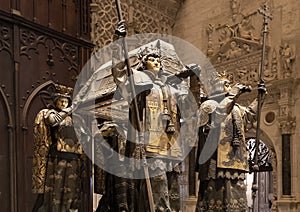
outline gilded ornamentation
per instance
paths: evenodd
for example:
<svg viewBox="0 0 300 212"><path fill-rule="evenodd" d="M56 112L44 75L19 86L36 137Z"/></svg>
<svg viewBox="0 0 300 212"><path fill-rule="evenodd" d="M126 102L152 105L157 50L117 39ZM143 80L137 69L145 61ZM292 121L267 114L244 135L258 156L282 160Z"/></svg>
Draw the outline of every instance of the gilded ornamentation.
<svg viewBox="0 0 300 212"><path fill-rule="evenodd" d="M37 123L37 127L35 127L34 132L34 139L39 142L34 144L34 152L35 156L33 159L33 171L32 180L33 182L32 189L34 193L43 193L44 191L45 177L46 177L47 157L50 147L52 143L49 127L44 123L44 117L45 117L48 110L46 109L40 112L37 116L35 120L35 123Z"/></svg>
<svg viewBox="0 0 300 212"><path fill-rule="evenodd" d="M62 210L69 211L69 209L78 210L81 206L81 196L85 193L83 185L86 179L86 171L85 162L86 158L79 140L89 139L86 132L83 128L78 131L74 128L71 114L72 110L71 104L71 94L74 89L61 85L55 84L55 92L52 97L54 108L41 109L36 116L33 128L34 144L34 150L32 172L32 187L33 193L37 193L38 197L34 207L36 211L45 211Z"/></svg>

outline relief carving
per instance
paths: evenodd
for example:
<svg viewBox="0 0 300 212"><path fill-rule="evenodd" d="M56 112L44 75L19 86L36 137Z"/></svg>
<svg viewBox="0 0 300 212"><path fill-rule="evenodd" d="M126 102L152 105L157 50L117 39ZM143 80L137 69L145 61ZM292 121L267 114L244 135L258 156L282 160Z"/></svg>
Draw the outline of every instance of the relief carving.
<svg viewBox="0 0 300 212"><path fill-rule="evenodd" d="M0 52L3 51L7 51L12 57L11 42L12 44L11 35L11 29L7 26L0 24Z"/></svg>
<svg viewBox="0 0 300 212"><path fill-rule="evenodd" d="M288 43L284 43L280 48L279 52L281 57L282 70L283 76L284 78L289 77L291 76L292 72L292 66L294 62L295 58L295 54L293 50Z"/></svg>
<svg viewBox="0 0 300 212"><path fill-rule="evenodd" d="M272 159L271 161L273 169L272 173L273 187L273 201L276 201L278 197L278 181L277 177L278 173L277 166L277 160L276 153L274 149L270 149L270 155ZM276 207L276 205L274 204L272 204L272 209Z"/></svg>
<svg viewBox="0 0 300 212"><path fill-rule="evenodd" d="M219 46L222 47L223 45L224 44L228 42L233 36L234 38L235 32L234 34L234 29L228 25L225 25L221 30L219 37Z"/></svg>
<svg viewBox="0 0 300 212"><path fill-rule="evenodd" d="M212 35L214 28L212 24L209 24L206 30L208 37L208 41L207 52L207 56L210 57L212 56L214 52L212 39Z"/></svg>
<svg viewBox="0 0 300 212"><path fill-rule="evenodd" d="M217 58L217 62L226 62L226 61L241 57L252 53L252 52L256 52L260 51L261 47L258 43L252 43L247 41L247 40L235 37L230 40L224 45L220 49L218 53L212 58Z"/></svg>
<svg viewBox="0 0 300 212"><path fill-rule="evenodd" d="M179 185L188 185L189 183L188 177L189 177L187 172L183 172L179 175L178 180Z"/></svg>
<svg viewBox="0 0 300 212"><path fill-rule="evenodd" d="M267 81L269 81L277 79L278 75L277 64L278 63L277 60L277 54L275 49L273 49L271 65L271 68L268 68L268 64L266 64L266 68L264 70L264 79Z"/></svg>
<svg viewBox="0 0 300 212"><path fill-rule="evenodd" d="M208 38L207 56L211 57L211 61L215 68L219 73L226 71L227 75L232 81L234 83L240 82L252 85L256 88L258 81L258 71L261 60L261 56L262 46L261 39L259 36L261 32L262 21L258 11L251 12L246 15L242 12L240 6L241 2L232 0L231 3L232 14L238 16L235 20L222 24L218 23L214 29L212 24L210 24L206 31ZM266 82L273 80L278 78L278 61L276 52L271 51L271 59L268 58L271 49L267 45L265 54L266 58L265 63L265 74L264 78Z"/></svg>
<svg viewBox="0 0 300 212"><path fill-rule="evenodd" d="M46 62L49 66L53 66L56 62L61 62L66 61L70 64L68 69L74 71L77 75L79 71L78 68L78 51L76 46L69 43L61 43L61 42L57 40L44 35L38 35L34 33L35 32L29 30L21 29L20 36L20 55L26 56L29 60L32 58L32 52L35 54L39 54L39 45L40 45L44 46L48 53ZM59 51L61 55L58 59L53 58L53 52L56 52L54 51Z"/></svg>
<svg viewBox="0 0 300 212"><path fill-rule="evenodd" d="M231 0L230 4L231 2L231 4L232 16L233 20L235 20L237 15L241 13L241 0Z"/></svg>
<svg viewBox="0 0 300 212"><path fill-rule="evenodd" d="M224 54L220 53L219 55L222 57L226 56L225 57L227 61L228 60L236 58L241 56L243 52L242 51L242 50L238 44L237 45L236 41L231 41L230 44L230 49Z"/></svg>
<svg viewBox="0 0 300 212"><path fill-rule="evenodd" d="M237 72L237 77L238 75L237 81L238 81L243 84L248 84L248 80L247 77L248 79L247 75L248 71L247 72L247 67L243 67L242 69L238 69Z"/></svg>
<svg viewBox="0 0 300 212"><path fill-rule="evenodd" d="M237 36L245 39L259 41L259 38L255 37L254 34L253 30L255 30L254 26L252 25L251 16L245 16L240 23L238 23L236 31L237 32Z"/></svg>
<svg viewBox="0 0 300 212"><path fill-rule="evenodd" d="M261 60L261 52L262 46L258 42L237 37L233 37L225 44L211 57L211 61L215 69L220 73L226 71L227 78L231 80L234 83L241 82L247 84L256 85L258 81L258 65ZM266 81L273 79L274 72L267 73ZM267 48L266 56L268 54L269 48ZM268 63L266 63L266 70L268 67Z"/></svg>

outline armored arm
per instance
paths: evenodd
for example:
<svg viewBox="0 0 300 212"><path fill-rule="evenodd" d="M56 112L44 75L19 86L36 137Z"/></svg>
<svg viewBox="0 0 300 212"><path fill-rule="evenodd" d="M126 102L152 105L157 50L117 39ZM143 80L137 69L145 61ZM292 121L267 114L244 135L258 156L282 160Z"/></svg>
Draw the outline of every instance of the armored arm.
<svg viewBox="0 0 300 212"><path fill-rule="evenodd" d="M257 121L257 114L259 103L257 98L255 98L251 104L247 107L245 108L244 113L244 120L246 128L248 129L252 127L253 127L253 123ZM263 83L258 87L259 92L263 93L262 94L261 103L261 107L263 103L266 95L267 94L267 90Z"/></svg>
<svg viewBox="0 0 300 212"><path fill-rule="evenodd" d="M59 112L55 110L49 110L46 115L45 118L46 123L52 126L56 126L57 125L62 121L69 115L70 115L73 109L72 106L65 109L64 109Z"/></svg>
<svg viewBox="0 0 300 212"><path fill-rule="evenodd" d="M229 93L228 92L227 97L228 99L226 103L227 113L228 114L230 113L233 107L237 101L241 94L248 92L251 92L252 90L251 86L247 86L243 84L237 83L237 84L233 86Z"/></svg>

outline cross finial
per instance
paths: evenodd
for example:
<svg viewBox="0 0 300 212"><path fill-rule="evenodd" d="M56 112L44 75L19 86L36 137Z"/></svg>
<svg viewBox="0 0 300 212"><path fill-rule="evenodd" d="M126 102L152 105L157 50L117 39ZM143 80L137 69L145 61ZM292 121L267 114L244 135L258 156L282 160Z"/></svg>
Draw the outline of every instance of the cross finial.
<svg viewBox="0 0 300 212"><path fill-rule="evenodd" d="M267 2L265 2L262 7L261 6L258 10L258 12L264 16L264 22L267 23L269 18L271 21L273 18L273 16L270 11L270 7L268 6Z"/></svg>

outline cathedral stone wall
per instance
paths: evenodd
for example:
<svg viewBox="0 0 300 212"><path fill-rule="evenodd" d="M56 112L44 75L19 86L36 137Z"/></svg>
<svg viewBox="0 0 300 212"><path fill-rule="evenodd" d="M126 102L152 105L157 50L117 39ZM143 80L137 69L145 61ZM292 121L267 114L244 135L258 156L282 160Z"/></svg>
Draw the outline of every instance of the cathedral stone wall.
<svg viewBox="0 0 300 212"><path fill-rule="evenodd" d="M299 69L300 65L298 60L300 47L300 27L299 23L300 17L300 2L296 0L272 0L267 1L274 19L269 22L269 31L267 38L266 58L264 67L265 73L265 80L268 92L262 111L261 122L261 128L263 132L261 138L269 147L273 155L273 180L272 199L273 203L272 210L277 211L300 211L300 142L300 128L299 123L300 119L299 84L300 73ZM262 38L263 16L257 12L265 1L259 0L248 1L244 0L200 0L185 0L177 16L173 30L173 35L181 38L193 44L209 57L217 71L226 73L233 82L242 82L250 84L255 88L257 88ZM252 94L246 95L241 102L247 103L256 96L255 90ZM187 205L192 205L191 199L187 199ZM231 47L234 42L236 51Z"/></svg>
<svg viewBox="0 0 300 212"><path fill-rule="evenodd" d="M209 57L216 70L225 74L234 82L240 82L249 84L255 89L251 94L243 96L241 103L248 103L256 97L260 63L261 61L263 17L257 10L262 6L265 0L162 0L120 0L124 16L128 25L128 34L143 33L156 33L171 34L189 42L198 48ZM299 85L300 73L299 69L300 65L298 60L300 44L299 36L300 32L300 0L268 0L268 4L274 20L269 20L266 48L266 59L264 63L264 79L268 92L262 109L261 122L261 138L269 148L273 157L272 188L268 197L264 196L265 202L272 201L272 211L300 211L300 141L300 128L299 124L300 114L300 89ZM114 2L106 0L93 0L91 6L92 17L91 24L91 38L96 50L110 43L117 21L117 17ZM185 202L184 211L193 211L196 196L188 198ZM182 176L181 181L188 187L187 176ZM183 189L185 197L188 193L188 189ZM263 199L260 195L258 199Z"/></svg>

